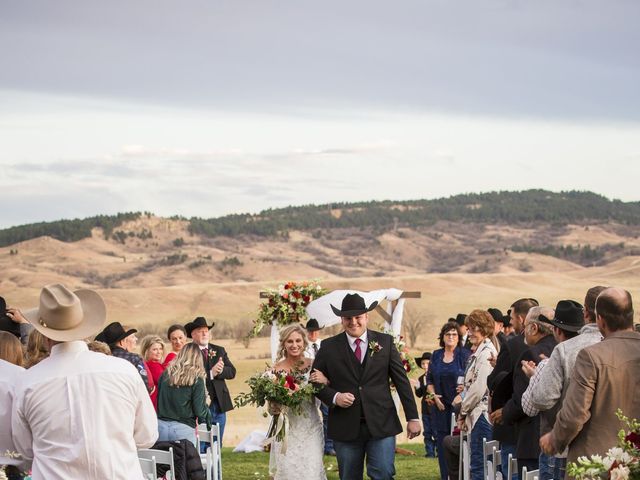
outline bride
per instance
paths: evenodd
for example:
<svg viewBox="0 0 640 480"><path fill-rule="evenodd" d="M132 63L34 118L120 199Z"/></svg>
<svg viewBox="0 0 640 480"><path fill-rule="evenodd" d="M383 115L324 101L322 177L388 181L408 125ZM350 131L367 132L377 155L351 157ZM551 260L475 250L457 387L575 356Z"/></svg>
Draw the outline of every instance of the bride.
<svg viewBox="0 0 640 480"><path fill-rule="evenodd" d="M314 400L312 399L303 405L301 414L288 413L289 425L283 443L275 441L272 445L270 463L270 472L274 480L298 480L302 478L310 480L326 480L326 475L323 464L323 455L324 447L322 418ZM274 370L283 370L288 372L297 371L305 374L306 381L311 381L321 383L327 383L326 377L320 372L316 371L309 373L312 361L304 357L304 352L308 345L305 331L300 325L294 324L283 328L280 334L277 362L274 366ZM271 403L269 407L272 414L279 413L280 404Z"/></svg>

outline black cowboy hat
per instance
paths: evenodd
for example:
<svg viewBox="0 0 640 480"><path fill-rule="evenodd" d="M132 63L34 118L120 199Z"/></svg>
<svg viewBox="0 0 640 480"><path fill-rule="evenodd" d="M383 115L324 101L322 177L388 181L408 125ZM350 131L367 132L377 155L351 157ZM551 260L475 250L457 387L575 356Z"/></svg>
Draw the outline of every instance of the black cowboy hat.
<svg viewBox="0 0 640 480"><path fill-rule="evenodd" d="M103 329L95 338L96 341L100 341L110 345L116 344L116 343L132 334L137 332L136 328L125 331L122 325L118 322L112 322Z"/></svg>
<svg viewBox="0 0 640 480"><path fill-rule="evenodd" d="M379 302L375 301L368 307L366 307L364 299L358 294L347 294L342 301L341 309L338 309L332 305L330 305L335 315L341 317L354 317L370 311L374 309Z"/></svg>
<svg viewBox="0 0 640 480"><path fill-rule="evenodd" d="M582 305L572 300L562 300L558 302L555 311L554 319L547 319L544 315L540 315L538 319L543 322L550 324L562 330L573 332L578 332L584 325L584 317Z"/></svg>
<svg viewBox="0 0 640 480"><path fill-rule="evenodd" d="M20 339L20 328L19 324L13 321L6 313L6 303L4 298L0 296L0 331L5 331L14 335Z"/></svg>
<svg viewBox="0 0 640 480"><path fill-rule="evenodd" d="M422 360L430 360L432 355L431 352L424 352L421 357L414 357L415 360L417 365L420 366Z"/></svg>
<svg viewBox="0 0 640 480"><path fill-rule="evenodd" d="M465 324L465 320L467 316L466 314L460 313L459 313L454 320L454 322L461 326L462 326Z"/></svg>
<svg viewBox="0 0 640 480"><path fill-rule="evenodd" d="M211 325L207 325L207 320L201 316L196 318L191 322L187 323L184 327L188 337L191 337L191 332L197 328L203 327L207 327L209 329L213 328L215 324L213 321Z"/></svg>
<svg viewBox="0 0 640 480"><path fill-rule="evenodd" d="M320 330L324 328L325 327L320 327L318 321L314 318L310 318L312 319L309 319L304 328L308 331L311 332Z"/></svg>

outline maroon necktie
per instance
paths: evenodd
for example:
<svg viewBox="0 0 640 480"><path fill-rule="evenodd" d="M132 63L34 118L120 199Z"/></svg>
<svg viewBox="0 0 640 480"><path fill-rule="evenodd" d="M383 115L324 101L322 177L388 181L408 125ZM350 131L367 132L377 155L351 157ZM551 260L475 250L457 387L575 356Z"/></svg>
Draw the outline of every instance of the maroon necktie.
<svg viewBox="0 0 640 480"><path fill-rule="evenodd" d="M359 363L362 363L362 353L360 345L360 343L363 341L359 338L358 337L355 341L356 347L354 351L356 357Z"/></svg>

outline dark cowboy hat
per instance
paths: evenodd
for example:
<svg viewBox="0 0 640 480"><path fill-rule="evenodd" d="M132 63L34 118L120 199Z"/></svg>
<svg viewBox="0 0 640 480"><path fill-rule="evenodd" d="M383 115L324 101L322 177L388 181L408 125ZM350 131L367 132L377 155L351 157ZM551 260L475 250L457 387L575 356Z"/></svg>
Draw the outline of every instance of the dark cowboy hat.
<svg viewBox="0 0 640 480"><path fill-rule="evenodd" d="M354 317L373 310L379 302L375 301L368 307L366 307L364 299L358 294L347 294L342 301L341 310L332 305L330 305L335 315L341 317Z"/></svg>
<svg viewBox="0 0 640 480"><path fill-rule="evenodd" d="M421 357L414 357L415 360L417 365L420 366L422 360L430 360L432 355L431 352L424 352Z"/></svg>
<svg viewBox="0 0 640 480"><path fill-rule="evenodd" d="M465 320L467 316L466 314L460 313L459 313L454 320L458 325L462 326L465 324Z"/></svg>
<svg viewBox="0 0 640 480"><path fill-rule="evenodd" d="M6 303L4 298L0 296L0 331L5 331L14 335L20 339L20 328L19 324L13 321L6 313Z"/></svg>
<svg viewBox="0 0 640 480"><path fill-rule="evenodd" d="M548 323L562 330L573 332L578 332L584 325L584 317L582 305L577 302L570 300L560 300L556 307L554 319L547 319L544 315L540 315L538 319L543 322Z"/></svg>
<svg viewBox="0 0 640 480"><path fill-rule="evenodd" d="M309 319L304 328L308 331L311 332L320 330L325 327L320 327L317 320L314 318L310 318L312 319Z"/></svg>
<svg viewBox="0 0 640 480"><path fill-rule="evenodd" d="M132 334L137 332L136 328L125 331L122 325L118 322L112 322L103 329L95 338L96 341L100 341L110 345L116 344L116 343Z"/></svg>
<svg viewBox="0 0 640 480"><path fill-rule="evenodd" d="M503 317L504 317L502 313L499 309L495 308L491 307L493 308L488 308L487 312L491 315L495 322L499 323L503 323Z"/></svg>
<svg viewBox="0 0 640 480"><path fill-rule="evenodd" d="M196 318L191 322L187 323L184 327L188 337L192 337L191 336L192 331L198 328L202 327L206 327L209 329L213 328L215 324L213 321L211 325L207 325L207 320L201 316Z"/></svg>

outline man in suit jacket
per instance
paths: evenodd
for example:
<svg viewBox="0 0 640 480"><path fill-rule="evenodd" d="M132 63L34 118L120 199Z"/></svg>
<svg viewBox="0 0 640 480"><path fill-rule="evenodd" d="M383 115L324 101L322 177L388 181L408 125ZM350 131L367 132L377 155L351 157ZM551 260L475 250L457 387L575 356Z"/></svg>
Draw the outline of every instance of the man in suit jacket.
<svg viewBox="0 0 640 480"><path fill-rule="evenodd" d="M233 404L225 380L234 378L236 374L236 369L229 359L224 347L210 343L210 330L215 324L208 325L205 317L198 317L193 321L185 325L186 334L201 348L206 374L206 385L210 400L210 409L213 423L219 424L221 445L226 421L226 411L233 410Z"/></svg>
<svg viewBox="0 0 640 480"><path fill-rule="evenodd" d="M421 430L420 421L412 390L392 336L367 329L368 312L377 306L377 301L367 308L362 297L356 294L346 294L340 310L332 305L333 312L341 318L344 332L324 340L313 365L328 378L329 384L317 393L318 398L330 406L328 434L334 441L341 480L362 480L365 453L367 457L367 473L373 480L392 479L394 475L395 436L403 431L391 394L389 378L395 386L406 415L408 438L419 436Z"/></svg>
<svg viewBox="0 0 640 480"><path fill-rule="evenodd" d="M629 418L640 418L640 333L633 331L634 315L631 294L619 288L607 288L596 299L596 321L604 339L600 342L582 349L578 354L562 407L559 411L552 431L540 438L540 447L548 456L563 451L568 444L569 449L567 462L575 462L579 456L596 454L604 455L608 449L617 445L617 435L622 425L617 420L615 413L619 407Z"/></svg>

